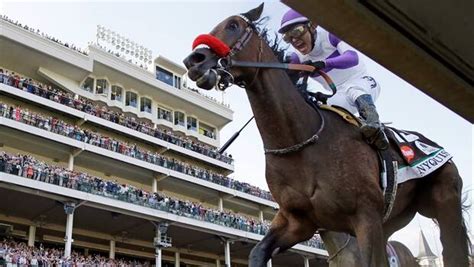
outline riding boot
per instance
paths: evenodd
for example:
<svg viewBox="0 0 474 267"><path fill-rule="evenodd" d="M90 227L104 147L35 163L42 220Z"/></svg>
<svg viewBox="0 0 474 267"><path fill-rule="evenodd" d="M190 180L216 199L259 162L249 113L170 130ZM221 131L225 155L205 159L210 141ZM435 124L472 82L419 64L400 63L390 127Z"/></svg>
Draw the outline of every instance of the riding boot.
<svg viewBox="0 0 474 267"><path fill-rule="evenodd" d="M383 150L387 149L389 145L388 139L383 130L383 127L379 120L379 116L376 110L376 108L371 96L369 94L365 94L358 97L355 102L360 115L365 121L361 128L362 133L369 143L374 145L377 149Z"/></svg>

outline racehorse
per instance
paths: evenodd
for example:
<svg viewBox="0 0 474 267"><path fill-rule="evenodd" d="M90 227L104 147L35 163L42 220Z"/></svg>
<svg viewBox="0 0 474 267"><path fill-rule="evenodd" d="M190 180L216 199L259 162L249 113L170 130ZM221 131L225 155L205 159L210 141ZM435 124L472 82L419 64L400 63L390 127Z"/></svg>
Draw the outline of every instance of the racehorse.
<svg viewBox="0 0 474 267"><path fill-rule="evenodd" d="M249 66L231 66L231 60L262 63L277 63L277 59L268 44L261 38L256 24L263 10L263 4L258 7L240 15L230 17L221 22L207 35L196 39L193 52L183 60L188 70L188 76L202 89L211 90L215 85L224 90L230 81L245 88L265 148L266 178L270 191L280 208L271 224L270 230L252 250L249 257L249 267L263 267L272 256L312 237L317 229L323 229L348 233L356 237L360 256L360 266L387 266L385 246L389 236L409 223L417 212L427 217L435 219L439 224L445 266L468 266L468 237L463 219L461 202L462 180L454 163L450 161L434 172L423 178L411 180L399 185L397 196L389 218L384 222L383 217L384 200L379 181L380 168L376 151L365 142L358 128L350 125L333 112L312 108L298 93L286 72L278 69L266 69Z"/></svg>

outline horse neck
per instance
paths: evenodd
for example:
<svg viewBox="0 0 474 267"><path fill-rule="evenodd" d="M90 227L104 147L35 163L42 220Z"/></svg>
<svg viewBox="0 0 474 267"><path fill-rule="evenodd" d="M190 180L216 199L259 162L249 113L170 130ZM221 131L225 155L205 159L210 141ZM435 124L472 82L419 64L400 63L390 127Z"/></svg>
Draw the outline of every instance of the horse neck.
<svg viewBox="0 0 474 267"><path fill-rule="evenodd" d="M318 130L320 123L320 119L315 112L305 101L302 96L298 93L285 71L273 69L260 69L258 75L250 88L246 90L252 110L255 116L256 122L264 144L266 148L282 148L292 146L308 139ZM264 47L262 58L261 62L276 62L276 59L269 47ZM247 81L252 83L252 80ZM254 79L252 75L251 79Z"/></svg>

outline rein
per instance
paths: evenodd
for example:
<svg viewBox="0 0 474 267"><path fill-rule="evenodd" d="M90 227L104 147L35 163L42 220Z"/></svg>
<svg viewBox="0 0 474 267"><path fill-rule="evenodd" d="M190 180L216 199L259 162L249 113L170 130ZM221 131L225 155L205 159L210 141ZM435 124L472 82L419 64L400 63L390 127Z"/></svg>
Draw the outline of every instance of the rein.
<svg viewBox="0 0 474 267"><path fill-rule="evenodd" d="M260 62L261 58L262 50L262 39L260 39L259 53L257 62L244 61L240 61L230 60L230 64L226 68L235 67L257 68L256 72L252 81L249 85L249 87L254 83L257 78L260 69L272 69L295 70L303 71L307 73L318 72L325 80L331 89L332 91L332 95L326 95L331 96L336 93L336 87L333 81L326 73L321 70L317 69L313 66L304 64L291 64L272 62ZM321 119L321 123L320 127L316 133L308 139L298 144L289 147L278 149L272 149L264 148L264 153L267 154L281 155L299 151L305 147L316 142L319 138L319 136L323 130L325 125L324 117L320 109L314 103L310 102L310 103L317 112ZM305 78L307 79L309 74L307 74Z"/></svg>
<svg viewBox="0 0 474 267"><path fill-rule="evenodd" d="M332 91L332 95L325 95L329 97L332 96L336 93L336 87L333 81L326 73L321 70L317 69L313 66L304 64L292 64L272 62L260 62L261 52L261 44L260 46L259 57L257 62L243 61L239 61L231 60L228 68L232 67L236 67L257 68L256 73L252 81L249 86L253 84L258 76L259 70L263 68L268 69L296 70L306 72L307 74L305 80L308 78L309 73L318 72L324 79ZM311 106L316 110L321 119L321 123L320 127L316 133L308 139L298 144L289 147L277 149L272 149L264 148L264 153L267 154L282 155L295 152L301 150L307 146L312 144L316 142L319 138L319 136L323 130L325 125L325 120L323 115L320 109L312 102L308 101ZM262 39L259 40L262 42Z"/></svg>
<svg viewBox="0 0 474 267"><path fill-rule="evenodd" d="M310 73L316 72L321 75L331 89L333 93L331 96L335 94L337 90L335 85L331 78L323 71L319 69L317 69L313 66L305 64L293 64L289 63L269 62L259 62L243 61L239 61L231 60L229 67L245 67L262 68L273 69L294 70L301 71L305 72Z"/></svg>

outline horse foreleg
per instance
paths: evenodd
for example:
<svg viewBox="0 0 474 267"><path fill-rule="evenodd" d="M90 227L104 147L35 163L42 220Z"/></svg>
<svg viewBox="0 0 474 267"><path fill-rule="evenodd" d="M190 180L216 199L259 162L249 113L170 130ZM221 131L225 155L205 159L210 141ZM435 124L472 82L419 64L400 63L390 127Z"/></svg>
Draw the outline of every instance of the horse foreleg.
<svg viewBox="0 0 474 267"><path fill-rule="evenodd" d="M361 259L361 266L366 267L379 267L388 266L388 263L386 254L384 237L382 225L382 217L373 211L371 216L366 214L362 215L363 216L359 215L354 225L354 229L359 247Z"/></svg>
<svg viewBox="0 0 474 267"><path fill-rule="evenodd" d="M307 240L312 237L316 229L310 222L300 218L297 219L292 216L284 216L281 211L279 211L272 222L269 232L265 236L251 251L249 257L249 267L265 267L268 260L270 260L273 255L284 251L296 244L303 241Z"/></svg>

